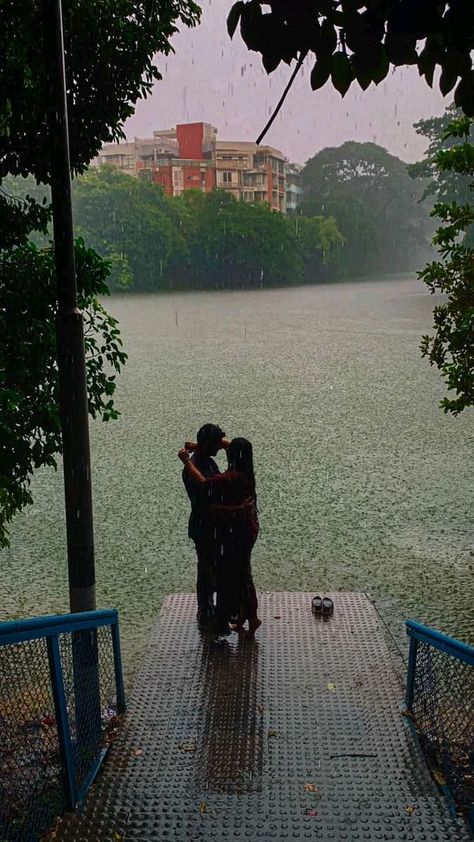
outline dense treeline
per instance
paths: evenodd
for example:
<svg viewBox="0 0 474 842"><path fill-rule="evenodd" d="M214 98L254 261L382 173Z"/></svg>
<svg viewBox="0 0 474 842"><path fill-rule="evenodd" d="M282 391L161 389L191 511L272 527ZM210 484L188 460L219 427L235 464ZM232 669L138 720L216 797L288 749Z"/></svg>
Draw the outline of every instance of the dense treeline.
<svg viewBox="0 0 474 842"><path fill-rule="evenodd" d="M74 207L76 232L110 261L112 267L111 288L120 290L147 291L166 289L246 288L317 281L327 276L343 240L333 219L320 216L304 218L289 218L274 212L264 203L252 204L236 200L226 192L217 190L207 194L196 191L185 191L180 197L168 198L159 186L128 176L109 167L90 170L74 183Z"/></svg>
<svg viewBox="0 0 474 842"><path fill-rule="evenodd" d="M186 289L233 289L311 283L327 280L414 271L433 255L430 242L434 227L429 217L430 203L419 199L429 191L429 172L415 164L411 178L407 164L374 143L358 143L350 141L336 148L325 148L308 161L303 171L304 198L296 214L288 217L272 211L266 204L238 201L227 192L218 190L208 194L186 190L178 197L168 198L160 186L122 173L110 167L92 168L73 181L73 196L76 234L108 260L112 272L108 282L112 291L148 291ZM31 179L5 179L4 188L13 194L41 199L45 190Z"/></svg>
<svg viewBox="0 0 474 842"><path fill-rule="evenodd" d="M198 191L186 191L179 197L169 199L157 185L129 177L110 168L91 169L74 183L74 203L77 232L112 263L112 289L143 290L194 288L248 288L281 284L291 284L416 270L432 253L430 242L434 227L430 220L428 204L419 204L427 183L410 177L407 164L376 144L349 142L335 148L324 149L307 162L303 172L304 199L297 213L287 217L271 211L267 204L239 202L222 190L206 195Z"/></svg>
<svg viewBox="0 0 474 842"><path fill-rule="evenodd" d="M419 203L426 185L411 179L407 164L377 144L349 141L338 147L323 149L308 161L303 171L304 198L300 210L305 215L323 214L334 218L345 242L344 247L336 256L334 271L342 277L410 271L416 270L431 254L430 241L434 227L429 218L429 208Z"/></svg>
<svg viewBox="0 0 474 842"><path fill-rule="evenodd" d="M411 178L406 164L376 144L348 142L339 147L324 149L308 161L303 171L304 198L296 214L288 216L273 212L266 204L241 202L220 189L206 195L198 191L185 191L178 197L168 198L160 186L124 174L110 167L92 168L73 181L73 196L76 234L108 260L112 272L108 282L112 291L149 291L183 289L231 289L286 285L412 271L432 256L430 241L434 227L430 219L428 202L419 203L428 185L428 172L416 172L421 178ZM31 179L5 179L4 188L16 196L29 194L40 200L45 190Z"/></svg>

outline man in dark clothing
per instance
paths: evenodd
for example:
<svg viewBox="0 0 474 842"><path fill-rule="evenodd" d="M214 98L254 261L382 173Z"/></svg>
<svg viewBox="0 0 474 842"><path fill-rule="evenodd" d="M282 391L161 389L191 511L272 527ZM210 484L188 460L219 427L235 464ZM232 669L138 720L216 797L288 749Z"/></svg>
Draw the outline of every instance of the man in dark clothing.
<svg viewBox="0 0 474 842"><path fill-rule="evenodd" d="M211 531L208 514L208 498L204 487L193 483L188 472L184 470L182 477L191 505L191 511L188 527L188 535L194 541L197 557L197 598L198 608L197 617L199 625L205 626L212 623L214 614L213 596L215 589L215 541ZM226 448L228 442L225 437L225 433L219 426L212 424L204 424L197 433L197 446L192 454L191 459L205 477L211 477L221 472L213 458L221 448Z"/></svg>

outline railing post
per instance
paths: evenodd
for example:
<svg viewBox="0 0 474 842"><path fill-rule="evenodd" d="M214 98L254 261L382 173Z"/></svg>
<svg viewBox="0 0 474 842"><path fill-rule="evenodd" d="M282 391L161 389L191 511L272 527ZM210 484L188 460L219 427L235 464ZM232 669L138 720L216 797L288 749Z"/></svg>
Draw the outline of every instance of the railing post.
<svg viewBox="0 0 474 842"><path fill-rule="evenodd" d="M119 633L118 618L111 624L112 643L113 647L114 665L117 700L117 713L123 713L126 707L121 656L120 639Z"/></svg>
<svg viewBox="0 0 474 842"><path fill-rule="evenodd" d="M411 710L413 702L415 676L418 645L418 641L415 637L410 636L409 654L407 676L407 680L405 700L405 705L407 710Z"/></svg>
<svg viewBox="0 0 474 842"><path fill-rule="evenodd" d="M66 799L66 805L69 810L74 810L77 800L77 790L74 757L69 726L69 721L66 703L65 692L58 637L52 636L47 638L47 645L52 691L55 709L56 723L63 776L63 781Z"/></svg>

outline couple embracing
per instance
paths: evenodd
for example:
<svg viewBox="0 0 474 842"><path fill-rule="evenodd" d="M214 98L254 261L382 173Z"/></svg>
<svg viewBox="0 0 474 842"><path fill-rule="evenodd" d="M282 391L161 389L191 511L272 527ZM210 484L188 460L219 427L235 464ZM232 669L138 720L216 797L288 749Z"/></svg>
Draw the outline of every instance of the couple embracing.
<svg viewBox="0 0 474 842"><path fill-rule="evenodd" d="M197 583L198 623L200 628L222 634L228 634L231 627L252 639L261 623L257 613L258 605L251 569L251 553L259 532L252 445L246 438L227 439L224 431L216 424L206 424L197 432L197 442L187 442L178 455L184 465L183 480L191 505L188 534L194 542L197 556ZM214 458L221 449L227 452L228 469L221 473ZM247 621L248 629L243 628Z"/></svg>

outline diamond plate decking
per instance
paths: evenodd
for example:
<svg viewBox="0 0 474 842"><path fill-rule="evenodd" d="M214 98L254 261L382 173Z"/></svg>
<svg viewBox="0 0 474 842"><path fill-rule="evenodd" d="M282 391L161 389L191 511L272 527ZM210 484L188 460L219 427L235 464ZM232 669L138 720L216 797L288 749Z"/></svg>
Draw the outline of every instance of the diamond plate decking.
<svg viewBox="0 0 474 842"><path fill-rule="evenodd" d="M256 643L240 641L236 634L216 640L200 634L195 625L195 597L186 594L170 596L163 606L129 707L127 728L115 743L105 769L79 815L65 817L55 839L103 842L156 842L193 840L227 842L285 842L292 840L462 840L470 838L464 826L451 819L399 708L402 694L374 607L364 594L334 594L335 615L328 621L312 617L309 593L272 593L260 597L262 624Z"/></svg>

